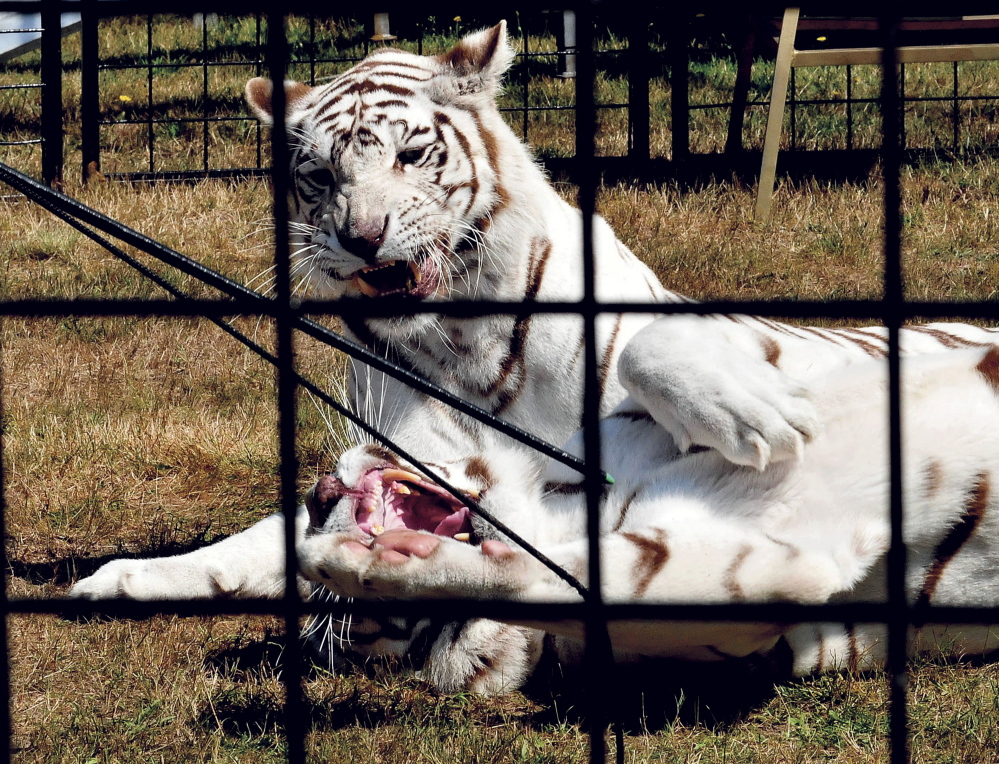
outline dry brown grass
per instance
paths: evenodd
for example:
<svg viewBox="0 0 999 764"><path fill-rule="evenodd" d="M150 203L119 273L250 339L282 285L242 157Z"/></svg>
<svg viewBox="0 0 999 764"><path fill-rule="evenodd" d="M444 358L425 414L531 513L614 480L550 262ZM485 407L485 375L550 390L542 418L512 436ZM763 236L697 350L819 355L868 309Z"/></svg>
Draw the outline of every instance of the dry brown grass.
<svg viewBox="0 0 999 764"><path fill-rule="evenodd" d="M273 371L203 319L33 319L3 320L3 430L9 595L28 597L61 595L71 580L121 552L152 554L185 549L245 527L277 507ZM51 617L12 616L8 621L13 682L14 758L17 762L281 761L283 752L279 723L280 624L255 616L80 623ZM727 180L695 190L621 185L602 189L600 208L625 241L675 290L701 298L871 298L881 294L881 189L876 177L860 183L782 185L770 225L752 223L753 189ZM754 677L666 667L640 693L627 691L619 704L628 724L627 761L742 762L873 762L885 759L886 687L883 677L830 676L733 697ZM312 759L402 763L454 761L585 762L587 742L578 722L580 697L572 693L496 699L436 695L409 677L357 670L336 678L318 670L308 681ZM995 216L999 191L999 162L946 162L908 169L904 178L907 293L917 299L996 299L999 270ZM195 185L130 186L108 183L69 189L87 203L243 282L268 266L268 191L264 183L205 182ZM104 251L29 204L0 202L0 297L158 297L158 291ZM985 762L999 749L999 671L995 664L919 665L912 681L913 749L916 762ZM311 403L303 401L299 411L300 486L304 487L334 460L340 441ZM343 360L303 341L298 364L316 380L342 378ZM531 132L553 155L563 151L567 133L561 117L538 116ZM129 169L142 159L134 144L109 130L110 169ZM701 149L714 147L723 131L723 114L704 112ZM707 93L724 88L732 72L723 66L702 73ZM190 150L191 135L163 136L173 157ZM616 115L604 127L607 152L622 138ZM266 344L270 329L246 317L239 324ZM196 294L209 293L182 276L172 281ZM564 82L533 96L557 101Z"/></svg>
<svg viewBox="0 0 999 764"><path fill-rule="evenodd" d="M7 319L0 329L4 353L4 431L10 595L37 597L61 594L72 577L123 551L150 553L186 548L239 529L274 510L276 495L273 377L269 369L202 319ZM196 761L277 761L281 759L278 624L264 617L75 623L50 617L11 617L16 761L124 761L162 757ZM751 223L752 189L723 182L685 193L669 187L608 186L601 192L601 209L627 242L677 290L700 297L873 297L880 293L880 183L782 187L772 225ZM309 746L316 760L355 758L387 761L585 761L586 737L566 709L580 698L534 701L520 694L498 701L433 695L413 680L390 675L333 677L320 673L306 684L314 714ZM736 721L705 725L726 702L695 678L687 682L679 718L653 724L638 713L627 737L628 760L873 762L885 754L884 680L828 677L786 686L745 707ZM994 298L997 281L994 216L999 164L986 161L912 168L905 175L909 293L934 299ZM267 268L266 186L207 182L193 186L100 184L77 191L88 203L244 281ZM11 204L0 214L0 265L4 296L149 296L156 292L95 246L27 204ZM948 753L917 744L916 761L985 761L997 742L998 669L995 665L922 666L914 681L914 740L945 740ZM337 440L307 401L299 413L303 487L332 462ZM303 343L300 364L316 379L340 373L329 353ZM667 708L677 706L675 691L651 689L646 699ZM266 341L267 330L244 318L243 325Z"/></svg>

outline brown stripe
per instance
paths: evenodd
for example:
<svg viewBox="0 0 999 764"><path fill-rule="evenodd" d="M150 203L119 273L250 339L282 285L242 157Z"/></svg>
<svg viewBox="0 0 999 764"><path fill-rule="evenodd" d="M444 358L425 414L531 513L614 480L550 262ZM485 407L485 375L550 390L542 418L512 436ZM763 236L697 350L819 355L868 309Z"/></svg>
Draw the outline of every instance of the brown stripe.
<svg viewBox="0 0 999 764"><path fill-rule="evenodd" d="M916 606L929 604L948 565L974 533L981 521L989 499L990 485L988 473L981 473L976 478L965 503L964 512L956 525L951 529L934 551L934 560L927 573L919 595L916 600Z"/></svg>
<svg viewBox="0 0 999 764"><path fill-rule="evenodd" d="M626 516L632 504L637 497L640 490L635 489L627 496L620 509L618 520L611 532L618 532L622 526L626 518Z"/></svg>
<svg viewBox="0 0 999 764"><path fill-rule="evenodd" d="M485 127L478 112L472 112L475 124L486 151L488 163L495 177L495 191L497 199L488 213L492 215L496 215L509 205L511 198L503 184L501 168L501 160L499 144L496 136Z"/></svg>
<svg viewBox="0 0 999 764"><path fill-rule="evenodd" d="M787 325L777 322L761 318L757 318L756 321L774 331L780 333L793 335L793 333Z"/></svg>
<svg viewBox="0 0 999 764"><path fill-rule="evenodd" d="M968 340L956 335L937 328L925 326L913 326L911 327L906 327L906 330L927 335L933 338L943 346L952 349L957 348L978 347L982 347L984 343Z"/></svg>
<svg viewBox="0 0 999 764"><path fill-rule="evenodd" d="M801 550L795 545L783 540L777 539L767 534L766 538L776 545L786 548L789 561L795 559L801 554Z"/></svg>
<svg viewBox="0 0 999 764"><path fill-rule="evenodd" d="M608 378L616 344L623 319L623 315L619 314L617 318L605 348L604 357L602 358L598 372L598 378L599 400L603 401L606 388L606 383Z"/></svg>
<svg viewBox="0 0 999 764"><path fill-rule="evenodd" d="M765 361L775 367L778 367L778 363L781 353L781 348L778 342L772 338L764 336L762 339L762 346L765 356Z"/></svg>
<svg viewBox="0 0 999 764"><path fill-rule="evenodd" d="M859 334L867 337L871 336L860 330L856 330L846 329L844 330L836 330L836 334L842 338L858 346L868 355L874 358L883 358L886 354L885 348L855 335ZM882 338L876 337L872 339L880 339Z"/></svg>
<svg viewBox="0 0 999 764"><path fill-rule="evenodd" d="M737 579L737 572L747 558L753 550L750 545L744 544L726 570L723 577L723 586L733 601L740 602L745 600L745 593Z"/></svg>
<svg viewBox="0 0 999 764"><path fill-rule="evenodd" d="M479 456L472 456L467 461L465 471L468 477L479 480L481 484L485 489L495 484L495 480L490 469L484 459Z"/></svg>
<svg viewBox="0 0 999 764"><path fill-rule="evenodd" d="M943 472L941 464L938 460L931 460L924 469L924 494L926 498L933 498L940 488L943 476Z"/></svg>
<svg viewBox="0 0 999 764"><path fill-rule="evenodd" d="M368 456L385 461L394 462L395 460L393 454L387 449L382 446L375 444L367 444L363 446L363 450Z"/></svg>
<svg viewBox="0 0 999 764"><path fill-rule="evenodd" d="M985 379L992 388L995 393L999 394L999 347L992 345L975 368Z"/></svg>
<svg viewBox="0 0 999 764"><path fill-rule="evenodd" d="M652 581L669 559L670 555L668 548L665 543L665 531L658 529L653 529L657 539L653 540L633 533L626 532L619 534L639 548L639 558L635 566L634 576L638 581L635 591L635 596L640 597L644 595Z"/></svg>
<svg viewBox="0 0 999 764"><path fill-rule="evenodd" d="M543 487L543 493L545 496L550 495L563 495L568 496L573 495L577 495L585 493L585 487L583 483L553 482L546 482Z"/></svg>
<svg viewBox="0 0 999 764"><path fill-rule="evenodd" d="M531 323L531 315L517 318L514 324L508 352L500 367L497 377L484 391L484 395L489 396L496 394L500 387L505 385L515 369L519 368L521 372L515 385L505 388L500 395L498 404L492 408L494 414L501 414L516 400L523 388L526 378L524 371L524 354ZM536 237L531 241L530 262L525 289L524 302L535 300L541 288L546 268L553 248L551 240L541 237Z"/></svg>
<svg viewBox="0 0 999 764"><path fill-rule="evenodd" d="M473 167L471 146L467 138L462 131L458 129L444 113L438 110L434 114L433 119L438 135L443 143L448 144L444 138L442 127L445 126L449 127L465 156ZM478 193L480 187L477 175L473 172L470 182L470 186L472 191L472 198L469 206L473 205Z"/></svg>

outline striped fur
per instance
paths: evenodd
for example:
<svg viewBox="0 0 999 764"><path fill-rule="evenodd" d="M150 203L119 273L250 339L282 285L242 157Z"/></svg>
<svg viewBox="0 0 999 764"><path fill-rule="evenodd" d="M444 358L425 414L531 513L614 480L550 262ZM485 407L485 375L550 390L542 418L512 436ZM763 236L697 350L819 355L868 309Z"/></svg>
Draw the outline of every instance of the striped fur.
<svg viewBox="0 0 999 764"><path fill-rule="evenodd" d="M463 299L573 301L582 298L581 215L561 199L496 108L495 97L512 56L503 24L467 38L443 56L423 57L399 51L381 50L323 87L286 83L294 270L303 291L318 298L399 296L429 302ZM766 482L799 460L821 429L819 415L809 399L809 385L848 366L862 367L886 355L883 329L806 329L743 316L663 318L603 315L597 323L598 372L605 427L629 435L606 454L613 474L636 475L695 462L717 465L712 484L744 464ZM582 321L572 316L451 318L431 314L383 319L342 318L353 338L402 365L551 442L567 441L580 425L584 351ZM476 423L380 374L355 368L349 387L355 407L414 455L457 473L471 455L483 460L467 479L483 488L483 476L516 477L522 486L551 486L548 504L564 503L572 518L578 510L580 476L556 471L534 479L546 467L537 456L511 451ZM485 621L451 624L352 621L346 616L321 634L339 634L346 648L363 656L406 653L442 688L495 692L522 682L540 646L538 632ZM271 518L211 548L167 560L116 561L73 588L73 597L276 596L283 590L282 518ZM677 567L668 536L661 542L652 524L635 524L653 498L643 485L622 483L609 491L605 502L612 530L645 564L630 577L654 594L658 574ZM599 217L592 223L598 298L605 301L690 302L666 290ZM902 344L910 355L989 346L996 333L960 324L907 329ZM322 512L302 508L296 528L304 546L323 528L330 539L351 531L351 514L334 502L322 502ZM754 566L742 539L722 570L722 587L732 597L753 597L742 576ZM525 504L497 504L502 518L531 540L547 537ZM359 478L360 465L385 462L385 455L364 449L346 454L337 468L344 486ZM273 121L271 83L257 78L246 85L248 102L261 120ZM980 360L982 378L995 386L999 364L987 352ZM797 559L781 536L759 542L782 558ZM949 485L943 460L935 484ZM489 489L496 502L502 480Z"/></svg>
<svg viewBox="0 0 999 764"><path fill-rule="evenodd" d="M668 461L660 456L672 446L670 436L650 418L610 416L603 420L602 436L616 483L606 491L601 506L604 595L605 601L662 603L791 602L811 604L885 601L887 586L884 566L889 537L886 364L872 359L817 376L808 385L822 425L798 461L778 461L761 470L734 464L711 448ZM905 537L908 547L907 588L910 602L919 606L948 605L999 606L999 502L994 487L999 475L999 397L990 366L999 348L989 346L923 355L906 361L903 384ZM352 597L468 597L515 599L530 602L574 601L579 595L528 554L512 548L484 523L476 526L479 546L411 530L396 530L362 542L342 526L312 535L301 547L306 575ZM622 654L714 661L770 651L783 638L791 648L794 673L872 668L884 659L885 628L869 624L628 623L609 625L613 647ZM524 456L497 441L487 455L450 464L451 478L477 489L484 461L495 479L481 497L484 507L514 523L549 558L586 582L585 495L561 489L571 477L567 468L555 465L535 480L525 480ZM986 626L941 628L930 625L913 631L914 647L957 655L980 654L999 648L999 631ZM527 624L555 636L561 655L578 655L581 624L542 621ZM620 405L631 413L639 405L631 398ZM352 515L349 500L335 511ZM496 666L507 678L520 672ZM578 436L569 448L582 450Z"/></svg>

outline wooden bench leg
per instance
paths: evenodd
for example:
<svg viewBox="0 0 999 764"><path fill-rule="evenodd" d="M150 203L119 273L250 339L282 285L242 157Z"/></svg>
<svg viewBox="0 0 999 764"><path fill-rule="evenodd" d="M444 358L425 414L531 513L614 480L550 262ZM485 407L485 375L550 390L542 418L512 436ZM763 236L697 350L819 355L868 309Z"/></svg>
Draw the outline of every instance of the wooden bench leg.
<svg viewBox="0 0 999 764"><path fill-rule="evenodd" d="M793 47L799 14L799 8L787 8L783 16L765 137L763 155L755 212L755 219L759 222L766 222L769 218L775 182L775 174L791 67L794 51Z"/></svg>

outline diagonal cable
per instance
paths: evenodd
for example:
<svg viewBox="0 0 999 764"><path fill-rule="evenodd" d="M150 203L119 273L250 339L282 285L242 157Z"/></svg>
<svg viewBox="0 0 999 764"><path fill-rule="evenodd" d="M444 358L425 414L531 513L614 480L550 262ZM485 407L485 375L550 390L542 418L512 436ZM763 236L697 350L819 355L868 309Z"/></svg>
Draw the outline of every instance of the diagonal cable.
<svg viewBox="0 0 999 764"><path fill-rule="evenodd" d="M271 315L275 307L272 300L249 288L67 196L0 162L0 179L54 214L60 211L122 241L241 302L241 308ZM548 457L585 474L586 466L581 459L465 400L415 373L396 364L310 319L297 315L294 319L295 328L318 340L335 348L418 391L438 400ZM607 483L613 483L613 478L601 471L601 478Z"/></svg>
<svg viewBox="0 0 999 764"><path fill-rule="evenodd" d="M581 582L537 549L529 542L463 492L338 401L309 379L294 371L290 374L296 383L318 398L367 434L421 471L432 481L439 485L540 562L587 600L590 592ZM43 204L50 212L130 266L181 302L196 305L197 300L170 283L161 276L60 208ZM278 358L218 316L204 316L210 321L273 366L277 366ZM16 184L10 184L23 192ZM267 300L254 292L260 299Z"/></svg>

